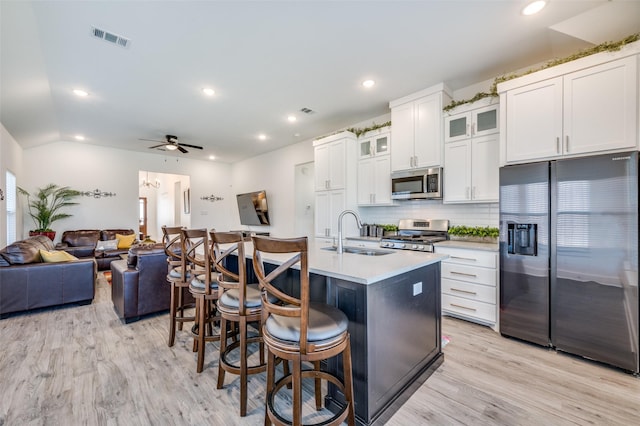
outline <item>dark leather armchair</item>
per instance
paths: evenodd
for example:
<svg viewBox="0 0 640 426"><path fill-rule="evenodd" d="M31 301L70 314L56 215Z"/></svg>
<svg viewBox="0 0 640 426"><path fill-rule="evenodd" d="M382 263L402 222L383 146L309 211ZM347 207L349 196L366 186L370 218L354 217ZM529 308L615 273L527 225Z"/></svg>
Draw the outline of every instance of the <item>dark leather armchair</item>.
<svg viewBox="0 0 640 426"><path fill-rule="evenodd" d="M169 286L166 280L167 266L166 256L163 244L155 244L151 245L138 245L130 248L127 260L118 260L111 262L112 282L112 300L115 310L119 317L127 323L139 320L141 316L155 312L168 311L170 304L170 295Z"/></svg>

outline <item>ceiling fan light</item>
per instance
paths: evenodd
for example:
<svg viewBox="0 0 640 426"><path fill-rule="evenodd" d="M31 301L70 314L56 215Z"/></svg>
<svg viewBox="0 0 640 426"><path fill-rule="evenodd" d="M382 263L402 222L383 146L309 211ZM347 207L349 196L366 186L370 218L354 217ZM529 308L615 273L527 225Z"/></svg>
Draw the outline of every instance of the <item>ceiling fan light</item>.
<svg viewBox="0 0 640 426"><path fill-rule="evenodd" d="M165 148L170 151L173 151L177 149L177 146L172 144L168 144L170 145L166 145Z"/></svg>

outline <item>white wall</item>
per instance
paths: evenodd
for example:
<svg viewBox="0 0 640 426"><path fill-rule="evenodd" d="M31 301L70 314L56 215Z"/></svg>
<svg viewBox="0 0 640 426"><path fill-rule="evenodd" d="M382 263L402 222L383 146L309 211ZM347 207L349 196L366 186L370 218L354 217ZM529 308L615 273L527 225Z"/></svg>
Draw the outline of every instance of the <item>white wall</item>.
<svg viewBox="0 0 640 426"><path fill-rule="evenodd" d="M313 148L311 139L284 148L239 162L234 164L232 174L234 211L231 218L234 222L231 229L249 229L255 231L265 231L279 237L294 237L295 209L295 168L297 164L313 161ZM266 190L270 215L271 226L241 226L239 222L239 215L235 198L235 194L250 192L257 190Z"/></svg>
<svg viewBox="0 0 640 426"><path fill-rule="evenodd" d="M234 214L235 202L231 185L231 165L190 159L186 156L178 157L152 153L141 153L72 142L60 142L23 150L24 176L18 181L19 185L30 191L49 183L54 183L83 191L98 189L117 193L115 197L94 199L90 197L79 197L79 205L71 207L68 211L73 217L56 222L53 227L58 232L57 241L63 231L71 229L138 228L139 170L190 176L191 194L191 227L226 228L230 227L229 218ZM198 199L213 192L224 197L224 201L212 203ZM27 235L32 223L30 219L24 222L23 234Z"/></svg>
<svg viewBox="0 0 640 426"><path fill-rule="evenodd" d="M16 180L19 186L23 176L23 169L22 164L23 150L0 122L0 186L6 197L6 172L9 171L16 176ZM0 201L0 248L7 246L6 233L6 201ZM18 211L17 220L17 238L21 240L22 236L20 231L23 225L22 215Z"/></svg>

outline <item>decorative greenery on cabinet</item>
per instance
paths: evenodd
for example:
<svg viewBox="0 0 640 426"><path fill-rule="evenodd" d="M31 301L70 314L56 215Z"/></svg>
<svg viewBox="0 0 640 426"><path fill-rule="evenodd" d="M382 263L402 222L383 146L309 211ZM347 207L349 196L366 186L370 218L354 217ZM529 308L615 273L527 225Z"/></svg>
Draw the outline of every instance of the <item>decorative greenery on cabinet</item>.
<svg viewBox="0 0 640 426"><path fill-rule="evenodd" d="M623 39L616 42L606 42L587 49L584 49L572 55L562 58L557 58L549 61L540 67L531 69L520 73L515 73L507 74L495 78L489 92L480 92L470 99L458 101L454 100L442 109L446 112L464 104L472 103L484 98L498 96L497 89L497 85L506 81L526 75L565 63L598 53L605 52L619 51L623 46L640 40L640 33L636 33L628 36Z"/></svg>

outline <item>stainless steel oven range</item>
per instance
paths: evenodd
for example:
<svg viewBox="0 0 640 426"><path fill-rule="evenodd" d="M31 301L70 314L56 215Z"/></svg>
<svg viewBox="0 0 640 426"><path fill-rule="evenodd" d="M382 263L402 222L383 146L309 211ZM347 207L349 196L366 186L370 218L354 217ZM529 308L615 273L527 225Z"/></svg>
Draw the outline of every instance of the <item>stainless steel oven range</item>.
<svg viewBox="0 0 640 426"><path fill-rule="evenodd" d="M382 237L380 246L384 248L400 249L429 252L434 252L433 243L446 240L448 236L449 220L410 219L401 219L398 225L398 235L394 236Z"/></svg>

